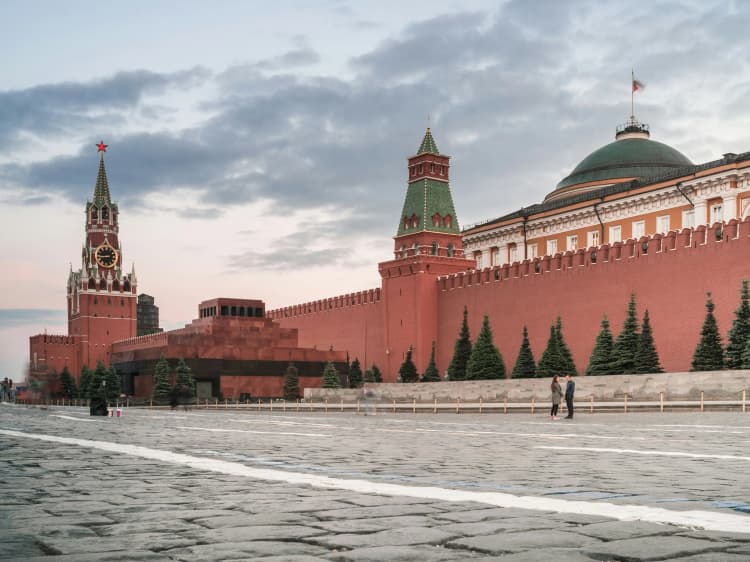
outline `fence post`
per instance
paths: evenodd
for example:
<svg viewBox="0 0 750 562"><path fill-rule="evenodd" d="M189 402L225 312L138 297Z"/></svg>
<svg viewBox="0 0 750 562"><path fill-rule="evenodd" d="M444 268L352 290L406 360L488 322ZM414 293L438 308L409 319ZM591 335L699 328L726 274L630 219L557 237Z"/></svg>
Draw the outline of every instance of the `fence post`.
<svg viewBox="0 0 750 562"><path fill-rule="evenodd" d="M416 400L414 397L413 402L413 412L415 415L416 411Z"/></svg>
<svg viewBox="0 0 750 562"><path fill-rule="evenodd" d="M229 399L225 398L225 409L228 409L228 400Z"/></svg>
<svg viewBox="0 0 750 562"><path fill-rule="evenodd" d="M359 415L360 411L360 399L357 399L357 412Z"/></svg>
<svg viewBox="0 0 750 562"><path fill-rule="evenodd" d="M504 397L504 414L507 414L507 397L508 396Z"/></svg>
<svg viewBox="0 0 750 562"><path fill-rule="evenodd" d="M328 413L328 400L326 397L325 402L325 407L324 412L327 413Z"/></svg>
<svg viewBox="0 0 750 562"><path fill-rule="evenodd" d="M434 406L433 413L437 414L437 400L435 397L434 402Z"/></svg>
<svg viewBox="0 0 750 562"><path fill-rule="evenodd" d="M662 390L660 393L660 413L663 413L664 409L664 394Z"/></svg>
<svg viewBox="0 0 750 562"><path fill-rule="evenodd" d="M272 414L273 410L273 399L271 399L270 402L270 411Z"/></svg>
<svg viewBox="0 0 750 562"><path fill-rule="evenodd" d="M456 414L459 414L460 412L460 397L458 397L456 403Z"/></svg>
<svg viewBox="0 0 750 562"><path fill-rule="evenodd" d="M742 393L742 412L746 412L746 390L743 390Z"/></svg>
<svg viewBox="0 0 750 562"><path fill-rule="evenodd" d="M479 404L479 413L482 414L483 406L483 400L481 396L480 395Z"/></svg>
<svg viewBox="0 0 750 562"><path fill-rule="evenodd" d="M283 401L282 412L285 413L286 411L286 400L284 399Z"/></svg>
<svg viewBox="0 0 750 562"><path fill-rule="evenodd" d="M704 391L701 391L700 394L700 411L703 412L704 410Z"/></svg>
<svg viewBox="0 0 750 562"><path fill-rule="evenodd" d="M535 403L535 397L532 397L531 402L531 413L532 417L534 415Z"/></svg>
<svg viewBox="0 0 750 562"><path fill-rule="evenodd" d="M150 403L149 409L150 407L150 409L153 408L153 401L151 398Z"/></svg>
<svg viewBox="0 0 750 562"><path fill-rule="evenodd" d="M340 411L343 412L344 410L343 401L343 397L341 397L340 407Z"/></svg>
<svg viewBox="0 0 750 562"><path fill-rule="evenodd" d="M626 392L624 395L624 413L627 413L628 405L628 395Z"/></svg>
<svg viewBox="0 0 750 562"><path fill-rule="evenodd" d="M393 399L392 404L392 413L396 414L396 403L395 399Z"/></svg>
<svg viewBox="0 0 750 562"><path fill-rule="evenodd" d="M593 414L594 412L594 399L593 395L591 396L590 397L590 413Z"/></svg>

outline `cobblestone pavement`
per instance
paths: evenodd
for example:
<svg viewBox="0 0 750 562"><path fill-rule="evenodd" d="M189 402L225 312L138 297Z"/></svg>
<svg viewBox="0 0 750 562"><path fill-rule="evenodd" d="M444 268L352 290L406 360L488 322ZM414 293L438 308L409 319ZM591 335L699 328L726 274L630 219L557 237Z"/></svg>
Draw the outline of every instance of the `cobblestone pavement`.
<svg viewBox="0 0 750 562"><path fill-rule="evenodd" d="M175 411L127 409L122 418L92 418L81 408L37 408L0 404L0 560L140 561L256 560L295 561L477 560L528 561L643 560L750 561L750 413L580 414L572 421L549 422L543 415L380 415Z"/></svg>

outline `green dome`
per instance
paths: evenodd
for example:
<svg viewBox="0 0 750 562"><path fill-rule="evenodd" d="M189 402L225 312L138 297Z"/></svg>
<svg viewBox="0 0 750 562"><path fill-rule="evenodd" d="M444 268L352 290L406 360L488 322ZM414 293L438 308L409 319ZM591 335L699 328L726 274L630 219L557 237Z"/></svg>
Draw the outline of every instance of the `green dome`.
<svg viewBox="0 0 750 562"><path fill-rule="evenodd" d="M560 195L557 191L575 185L589 182L606 183L615 183L619 179L638 177L651 177L671 172L682 167L693 166L692 162L684 155L666 144L650 140L644 135L636 138L621 138L596 150L579 163L571 173L557 184L556 190L547 196L548 199Z"/></svg>

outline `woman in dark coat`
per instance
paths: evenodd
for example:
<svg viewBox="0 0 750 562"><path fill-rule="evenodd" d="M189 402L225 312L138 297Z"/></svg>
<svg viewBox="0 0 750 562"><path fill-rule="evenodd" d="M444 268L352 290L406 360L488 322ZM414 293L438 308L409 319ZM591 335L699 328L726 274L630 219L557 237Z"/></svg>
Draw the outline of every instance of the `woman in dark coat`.
<svg viewBox="0 0 750 562"><path fill-rule="evenodd" d="M559 406L561 402L563 394L561 387L558 381L559 379L558 375L554 375L551 385L552 401L552 406L550 414L552 420L556 420L558 412Z"/></svg>

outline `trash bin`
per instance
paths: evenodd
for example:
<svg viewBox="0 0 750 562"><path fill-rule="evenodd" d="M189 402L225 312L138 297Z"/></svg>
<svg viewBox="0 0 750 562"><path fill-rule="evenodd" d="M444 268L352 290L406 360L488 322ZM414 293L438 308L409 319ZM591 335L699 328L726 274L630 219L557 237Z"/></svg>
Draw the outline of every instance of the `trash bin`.
<svg viewBox="0 0 750 562"><path fill-rule="evenodd" d="M107 402L105 399L90 399L90 416L108 416Z"/></svg>

